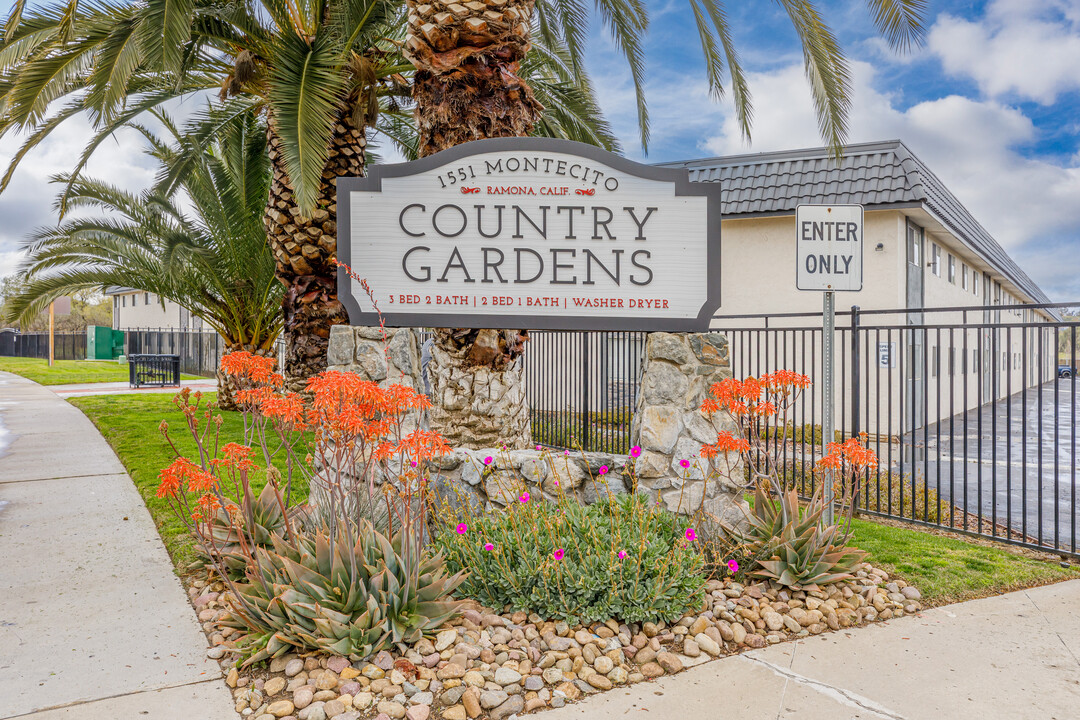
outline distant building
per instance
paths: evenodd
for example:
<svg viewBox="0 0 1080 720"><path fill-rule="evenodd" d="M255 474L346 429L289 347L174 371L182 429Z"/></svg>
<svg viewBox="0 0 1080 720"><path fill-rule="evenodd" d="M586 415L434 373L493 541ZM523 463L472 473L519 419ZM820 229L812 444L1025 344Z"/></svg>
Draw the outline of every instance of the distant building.
<svg viewBox="0 0 1080 720"><path fill-rule="evenodd" d="M104 294L112 298L113 306L113 328L122 331L135 330L160 329L175 330L203 330L202 319L190 315L188 311L175 303L152 293L125 287L108 287Z"/></svg>

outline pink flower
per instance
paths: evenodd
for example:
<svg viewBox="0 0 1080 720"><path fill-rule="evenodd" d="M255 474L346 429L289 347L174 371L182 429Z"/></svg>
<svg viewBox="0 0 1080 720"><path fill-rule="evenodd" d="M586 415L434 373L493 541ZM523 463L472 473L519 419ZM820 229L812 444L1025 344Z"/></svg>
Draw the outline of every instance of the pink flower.
<svg viewBox="0 0 1080 720"><path fill-rule="evenodd" d="M417 467L418 463L415 460L410 463L412 467Z"/></svg>
<svg viewBox="0 0 1080 720"><path fill-rule="evenodd" d="M727 562L727 566L730 572L734 574L739 570L739 565L736 560L732 559Z"/></svg>
<svg viewBox="0 0 1080 720"><path fill-rule="evenodd" d="M483 548L485 551L489 551L489 552L494 550L494 545L489 542L484 544Z"/></svg>
<svg viewBox="0 0 1080 720"><path fill-rule="evenodd" d="M696 540L696 534L693 528L686 528L684 535L686 540L692 542Z"/></svg>
<svg viewBox="0 0 1080 720"><path fill-rule="evenodd" d="M603 475L607 473L609 469L608 466L604 465L599 468L599 475Z"/></svg>
<svg viewBox="0 0 1080 720"><path fill-rule="evenodd" d="M542 446L540 445L536 445L536 449L537 451L541 451L542 450Z"/></svg>
<svg viewBox="0 0 1080 720"><path fill-rule="evenodd" d="M465 534L467 532L468 528L467 524L461 523L456 526L456 532L461 535Z"/></svg>
<svg viewBox="0 0 1080 720"><path fill-rule="evenodd" d="M683 459L679 461L679 465L684 469L689 467L690 463L690 461L686 459Z"/></svg>
<svg viewBox="0 0 1080 720"><path fill-rule="evenodd" d="M554 483L557 488L560 484L558 480L555 480Z"/></svg>
<svg viewBox="0 0 1080 720"><path fill-rule="evenodd" d="M529 502L530 498L530 493L526 492L519 496L519 501L523 504L525 504Z"/></svg>
<svg viewBox="0 0 1080 720"><path fill-rule="evenodd" d="M559 560L563 559L565 553L563 549L559 548L554 551L553 555L554 559Z"/></svg>
<svg viewBox="0 0 1080 720"><path fill-rule="evenodd" d="M484 458L484 463L485 465L489 465L493 462L493 458L490 456L488 456Z"/></svg>
<svg viewBox="0 0 1080 720"><path fill-rule="evenodd" d="M627 554L624 550L620 550L617 554L620 560L621 559L625 559L627 555Z"/></svg>
<svg viewBox="0 0 1080 720"><path fill-rule="evenodd" d="M570 453L569 450L564 450L564 454L565 456L569 456Z"/></svg>
<svg viewBox="0 0 1080 720"><path fill-rule="evenodd" d="M642 450L640 446L633 446L630 451L630 456L634 458L638 458L641 454Z"/></svg>

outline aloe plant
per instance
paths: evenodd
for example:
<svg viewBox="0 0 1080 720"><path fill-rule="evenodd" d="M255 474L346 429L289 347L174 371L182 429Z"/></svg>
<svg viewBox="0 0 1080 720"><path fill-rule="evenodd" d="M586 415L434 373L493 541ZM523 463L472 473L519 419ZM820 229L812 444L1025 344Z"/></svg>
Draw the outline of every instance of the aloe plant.
<svg viewBox="0 0 1080 720"><path fill-rule="evenodd" d="M208 549L220 558L226 570L241 579L249 561L243 550L245 543L249 550L258 547L272 548L272 535L287 536L287 527L298 527L303 521L304 510L296 506L289 508L287 516L276 490L269 483L251 504L250 512L243 511L235 513L235 518L230 514L228 506L236 504L228 501L225 507L218 509L209 524L209 535L204 538L205 544L213 546L207 549L203 543L198 543L197 547L204 563L209 560ZM246 535L241 543L241 532Z"/></svg>
<svg viewBox="0 0 1080 720"><path fill-rule="evenodd" d="M749 518L749 530L737 534L750 554L757 559L756 568L747 573L752 577L775 581L794 590L819 590L821 586L851 578L853 568L867 556L865 552L848 544L851 538L850 523L826 526L821 520L826 507L819 488L805 508L801 508L795 489L784 491L776 502L760 485L756 489L754 506Z"/></svg>
<svg viewBox="0 0 1080 720"><path fill-rule="evenodd" d="M271 534L272 549L256 548L244 582L235 584L234 611L224 623L248 633L240 645L249 653L245 665L296 650L319 650L359 660L398 643L412 643L431 633L459 612L459 603L447 598L464 581L465 573L450 575L445 571L441 554L412 553L418 566L412 567L398 537L392 542L363 520L359 525L341 524L334 535L322 529L297 533L295 541Z"/></svg>

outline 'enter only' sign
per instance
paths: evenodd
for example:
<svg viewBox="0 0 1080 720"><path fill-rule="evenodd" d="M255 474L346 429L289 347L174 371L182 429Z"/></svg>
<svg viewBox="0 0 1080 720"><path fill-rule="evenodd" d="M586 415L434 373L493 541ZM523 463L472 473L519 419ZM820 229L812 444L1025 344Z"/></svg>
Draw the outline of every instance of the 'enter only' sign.
<svg viewBox="0 0 1080 720"><path fill-rule="evenodd" d="M862 289L864 216L862 205L798 205L796 211L797 289L812 291L858 291Z"/></svg>

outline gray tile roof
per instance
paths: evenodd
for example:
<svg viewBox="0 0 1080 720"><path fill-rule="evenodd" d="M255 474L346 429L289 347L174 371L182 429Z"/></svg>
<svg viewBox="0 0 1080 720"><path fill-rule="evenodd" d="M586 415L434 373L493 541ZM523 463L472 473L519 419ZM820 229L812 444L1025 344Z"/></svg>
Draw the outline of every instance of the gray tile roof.
<svg viewBox="0 0 1080 720"><path fill-rule="evenodd" d="M723 214L728 215L760 216L793 213L798 204L862 204L869 209L923 207L934 215L960 240L1037 302L1050 303L1049 299L925 164L899 140L848 145L841 161L837 164L827 147L666 163L662 166L689 168L691 182L721 182Z"/></svg>

